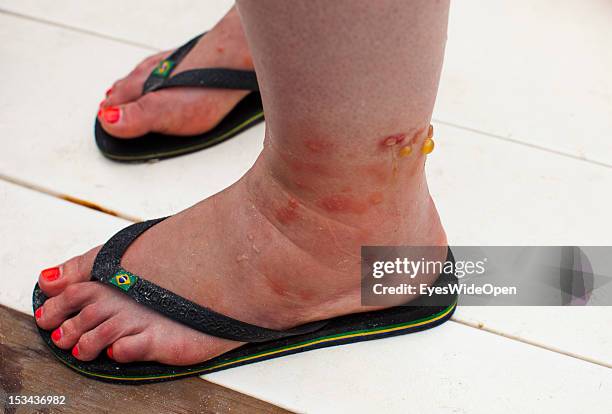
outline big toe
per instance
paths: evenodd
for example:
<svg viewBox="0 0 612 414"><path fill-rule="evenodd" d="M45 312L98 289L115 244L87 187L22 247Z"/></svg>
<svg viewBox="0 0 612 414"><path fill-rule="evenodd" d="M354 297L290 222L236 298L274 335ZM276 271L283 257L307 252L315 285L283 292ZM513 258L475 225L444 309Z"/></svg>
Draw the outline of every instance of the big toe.
<svg viewBox="0 0 612 414"><path fill-rule="evenodd" d="M153 92L142 96L135 101L116 106L112 106L101 108L98 114L98 118L102 125L105 131L114 136L120 138L132 138L144 135L151 131L160 124L159 116L162 116L162 106L163 102L156 98L157 93Z"/></svg>
<svg viewBox="0 0 612 414"><path fill-rule="evenodd" d="M97 247L84 254L73 258L58 266L46 269L41 272L39 276L38 282L41 289L47 296L51 297L56 296L65 290L68 286L72 284L89 280L91 276L91 272L95 258L100 248L101 247Z"/></svg>
<svg viewBox="0 0 612 414"><path fill-rule="evenodd" d="M132 138L141 136L151 132L178 135L193 135L207 131L214 127L221 119L224 112L229 112L228 104L233 102L226 96L232 93L244 94L244 91L196 90L187 90L190 88L180 88L173 90L163 90L147 93L135 101L122 105L102 109L98 115L104 129L110 134L119 138Z"/></svg>

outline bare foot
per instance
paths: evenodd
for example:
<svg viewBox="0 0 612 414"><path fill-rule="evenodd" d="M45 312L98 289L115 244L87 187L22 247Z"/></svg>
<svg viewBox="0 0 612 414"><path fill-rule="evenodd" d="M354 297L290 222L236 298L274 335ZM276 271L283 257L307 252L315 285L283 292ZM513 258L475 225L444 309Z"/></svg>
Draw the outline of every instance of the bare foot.
<svg viewBox="0 0 612 414"><path fill-rule="evenodd" d="M372 157L367 164L346 162L331 169L326 168L321 149L334 153L332 142L306 140L302 143L304 156L296 157L273 146L267 137L265 148L253 168L233 186L154 226L131 245L123 259L123 267L190 300L236 319L267 328L284 329L308 322L366 310L360 303L360 245L446 245L446 237L426 185L423 171L424 155L416 155L416 161L399 165L392 155L399 147L372 143ZM53 330L52 339L58 347L72 351L76 358L87 362L108 348L117 362L152 361L177 365L197 364L242 344L199 333L146 308L112 288L89 280L93 262L98 247L55 268L44 270L39 279L40 287L49 298L37 313L37 323L42 329Z"/></svg>
<svg viewBox="0 0 612 414"><path fill-rule="evenodd" d="M191 88L175 88L151 92L142 96L143 84L155 67L173 51L166 51L154 55L144 60L126 77L116 82L109 91L105 100L101 103L98 117L104 129L113 136L124 138L138 137L150 132L156 132L175 135L194 135L208 131L219 123L249 91L217 89ZM196 68L219 67L247 70L253 70L253 65L237 11L233 7L214 28L201 38L183 61L174 70L174 74L187 70Z"/></svg>

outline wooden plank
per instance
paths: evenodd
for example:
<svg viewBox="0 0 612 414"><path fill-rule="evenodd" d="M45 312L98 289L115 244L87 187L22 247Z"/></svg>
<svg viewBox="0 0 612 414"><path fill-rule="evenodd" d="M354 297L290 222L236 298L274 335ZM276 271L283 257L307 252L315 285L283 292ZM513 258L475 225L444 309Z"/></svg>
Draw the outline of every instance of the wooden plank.
<svg viewBox="0 0 612 414"><path fill-rule="evenodd" d="M543 413L566 414L587 413L612 414L612 369L523 343L450 321L436 328L413 334L316 350L274 359L206 375L204 379L299 412L314 413L416 413L439 414Z"/></svg>
<svg viewBox="0 0 612 414"><path fill-rule="evenodd" d="M197 0L132 0L128 2L121 0L106 0L105 5L92 2L85 7L82 0L59 0L46 4L37 0L0 0L0 12L21 15L28 18L59 25L71 27L78 31L118 40L128 43L144 45L149 48L160 50L175 48L194 36L206 30L210 30L233 5L235 1L229 0L201 1Z"/></svg>
<svg viewBox="0 0 612 414"><path fill-rule="evenodd" d="M76 373L57 361L47 349L39 337L32 317L0 305L0 408L7 414L33 411L38 408L39 412L84 413L109 413L114 412L135 413L253 413L281 413L287 411L267 403L198 378L192 378L170 382L135 386L110 384L88 379ZM8 405L8 395L66 395L66 404L62 406L26 406Z"/></svg>

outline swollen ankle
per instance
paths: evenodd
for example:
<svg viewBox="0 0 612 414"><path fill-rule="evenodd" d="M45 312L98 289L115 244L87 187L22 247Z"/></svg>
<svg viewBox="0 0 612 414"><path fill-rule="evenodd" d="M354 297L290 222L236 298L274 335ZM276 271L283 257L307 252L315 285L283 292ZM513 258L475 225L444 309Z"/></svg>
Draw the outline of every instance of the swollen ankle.
<svg viewBox="0 0 612 414"><path fill-rule="evenodd" d="M327 239L334 244L333 261L337 263L338 253L353 256L358 253L361 245L400 245L405 244L446 245L446 237L434 204L429 193L422 165L415 164L408 170L394 171L392 162L355 166L352 174L341 171L335 174L332 167L323 161L310 166L321 173L306 170L303 174L300 168L305 165L305 161L293 160L293 169L285 160L273 155L265 154L266 149L249 175L247 183L254 205L281 232L299 246L312 251L313 240ZM370 178L362 178L360 174Z"/></svg>

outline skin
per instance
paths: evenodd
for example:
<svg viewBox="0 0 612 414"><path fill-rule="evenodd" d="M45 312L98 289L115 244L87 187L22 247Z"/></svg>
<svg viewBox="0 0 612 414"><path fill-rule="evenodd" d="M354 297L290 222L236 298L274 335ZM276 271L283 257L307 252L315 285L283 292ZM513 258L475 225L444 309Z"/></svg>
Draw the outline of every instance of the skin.
<svg viewBox="0 0 612 414"><path fill-rule="evenodd" d="M101 103L98 118L106 131L119 138L131 138L141 136L149 132L157 132L172 135L193 135L208 131L218 124L249 91L194 88L176 88L158 91L142 95L142 88L145 81L155 67L173 51L165 51L149 57L139 64L130 74L114 83L106 97ZM174 70L173 75L189 69L211 67L221 67L246 70L253 70L253 65L239 17L234 6L194 47L184 60Z"/></svg>
<svg viewBox="0 0 612 414"><path fill-rule="evenodd" d="M252 169L234 185L157 225L134 241L121 262L126 269L218 312L260 326L283 329L319 319L368 310L360 305L360 246L365 245L447 245L446 236L429 193L424 172L425 155L419 150L400 157L400 149L408 143L419 149L426 137L438 85L446 36L448 1L304 0L289 2L277 0L244 0L237 3L260 83L266 115L265 147ZM179 365L201 362L241 344L195 332L133 302L115 289L88 281L97 248L60 265L61 276L51 281L41 275L40 286L49 297L36 321L43 329L59 329L55 342L60 348L71 349L80 360L89 361L111 346L113 358L120 362L150 360Z"/></svg>

